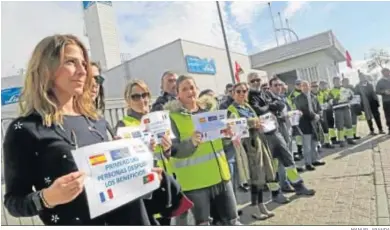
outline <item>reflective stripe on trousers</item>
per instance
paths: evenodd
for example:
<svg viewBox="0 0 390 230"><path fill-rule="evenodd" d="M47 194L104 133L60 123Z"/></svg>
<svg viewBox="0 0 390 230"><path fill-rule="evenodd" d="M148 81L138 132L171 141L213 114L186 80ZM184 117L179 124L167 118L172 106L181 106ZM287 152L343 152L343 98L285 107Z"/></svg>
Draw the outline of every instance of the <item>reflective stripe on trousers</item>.
<svg viewBox="0 0 390 230"><path fill-rule="evenodd" d="M302 181L302 179L299 174L295 166L291 166L289 167L285 167L287 175L288 180L293 184L297 183L301 181Z"/></svg>
<svg viewBox="0 0 390 230"><path fill-rule="evenodd" d="M204 155L197 157L196 158L192 157L188 159L184 159L179 162L176 162L175 164L175 168L182 168L195 165L209 161L216 158L222 157L224 153L223 151L219 151L221 152L214 153L214 152Z"/></svg>

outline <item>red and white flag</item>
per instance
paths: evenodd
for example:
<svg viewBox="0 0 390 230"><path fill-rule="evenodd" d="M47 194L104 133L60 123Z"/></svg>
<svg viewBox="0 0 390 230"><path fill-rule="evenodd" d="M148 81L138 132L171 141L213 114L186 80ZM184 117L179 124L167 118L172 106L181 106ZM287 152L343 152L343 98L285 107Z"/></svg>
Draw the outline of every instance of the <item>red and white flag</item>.
<svg viewBox="0 0 390 230"><path fill-rule="evenodd" d="M352 70L352 59L348 51L346 51L346 63L347 67L351 68Z"/></svg>
<svg viewBox="0 0 390 230"><path fill-rule="evenodd" d="M243 69L241 67L237 62L236 60L235 62L235 77L236 83L239 83L240 82L240 78L239 75L244 73Z"/></svg>

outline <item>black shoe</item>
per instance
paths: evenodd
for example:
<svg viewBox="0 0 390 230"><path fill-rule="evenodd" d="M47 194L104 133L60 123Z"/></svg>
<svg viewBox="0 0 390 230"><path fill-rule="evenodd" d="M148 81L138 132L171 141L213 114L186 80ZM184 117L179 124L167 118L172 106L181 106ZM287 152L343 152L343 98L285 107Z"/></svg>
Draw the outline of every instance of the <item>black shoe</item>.
<svg viewBox="0 0 390 230"><path fill-rule="evenodd" d="M294 188L289 184L285 184L287 185L282 186L281 191L285 193L291 193L295 192Z"/></svg>
<svg viewBox="0 0 390 230"><path fill-rule="evenodd" d="M239 188L241 191L245 192L249 192L250 188L248 184L242 184L244 185L240 185Z"/></svg>
<svg viewBox="0 0 390 230"><path fill-rule="evenodd" d="M353 139L356 140L358 140L362 138L359 136L354 135Z"/></svg>
<svg viewBox="0 0 390 230"><path fill-rule="evenodd" d="M334 149L335 147L335 146L329 143L325 143L323 147L329 149Z"/></svg>
<svg viewBox="0 0 390 230"><path fill-rule="evenodd" d="M371 136L375 136L378 134L373 131L371 131L370 134ZM380 131L381 134L386 134L382 131Z"/></svg>
<svg viewBox="0 0 390 230"><path fill-rule="evenodd" d="M346 142L344 141L340 141L340 148L342 148L346 146Z"/></svg>
<svg viewBox="0 0 390 230"><path fill-rule="evenodd" d="M304 172L305 170L305 168L303 167L296 167L298 173L299 172Z"/></svg>
<svg viewBox="0 0 390 230"><path fill-rule="evenodd" d="M306 170L310 171L314 171L315 169L316 168L312 165L306 165L305 168L306 166Z"/></svg>
<svg viewBox="0 0 390 230"><path fill-rule="evenodd" d="M290 199L287 197L282 194L284 193L279 192L277 195L273 196L272 197L272 201L279 204L286 204L290 202Z"/></svg>
<svg viewBox="0 0 390 230"><path fill-rule="evenodd" d="M294 161L299 161L303 159L297 154L299 153L294 153Z"/></svg>
<svg viewBox="0 0 390 230"><path fill-rule="evenodd" d="M356 145L356 142L352 139L347 139L347 143L350 145Z"/></svg>
<svg viewBox="0 0 390 230"><path fill-rule="evenodd" d="M342 142L338 140L334 138L335 139L331 139L333 145L336 145L341 143Z"/></svg>
<svg viewBox="0 0 390 230"><path fill-rule="evenodd" d="M296 195L302 195L311 196L315 195L316 191L312 189L308 189L303 183L303 182L298 185L294 186L295 187Z"/></svg>
<svg viewBox="0 0 390 230"><path fill-rule="evenodd" d="M322 166L326 164L325 162L321 161L316 161L311 164L314 166Z"/></svg>

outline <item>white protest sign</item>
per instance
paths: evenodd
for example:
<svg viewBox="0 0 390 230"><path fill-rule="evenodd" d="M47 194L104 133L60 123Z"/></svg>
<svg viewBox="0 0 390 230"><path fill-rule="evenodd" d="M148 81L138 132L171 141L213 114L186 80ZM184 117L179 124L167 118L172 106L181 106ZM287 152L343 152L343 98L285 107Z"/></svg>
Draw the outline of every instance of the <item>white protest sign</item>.
<svg viewBox="0 0 390 230"><path fill-rule="evenodd" d="M206 112L192 115L192 120L195 127L195 130L202 133L203 134L202 141L211 141L220 138L225 138L224 131L227 128L226 123L224 120L227 118L227 110L217 110L219 111Z"/></svg>
<svg viewBox="0 0 390 230"><path fill-rule="evenodd" d="M328 103L323 103L322 105L321 103L321 108L322 110L326 110L330 107Z"/></svg>
<svg viewBox="0 0 390 230"><path fill-rule="evenodd" d="M288 116L288 109L286 105L283 110L281 112L281 116L284 117Z"/></svg>
<svg viewBox="0 0 390 230"><path fill-rule="evenodd" d="M153 112L146 115L142 117L141 122L147 132L150 132L155 139L157 144L161 144L161 139L165 134L169 135L171 139L172 139L176 138L171 129L171 122L168 111L156 111L158 112Z"/></svg>
<svg viewBox="0 0 390 230"><path fill-rule="evenodd" d="M350 97L353 95L351 91L350 90L350 89L345 88L341 87L340 89L340 93L339 102L342 103L348 102Z"/></svg>
<svg viewBox="0 0 390 230"><path fill-rule="evenodd" d="M119 127L117 131L117 136L127 139L140 139L147 145L149 145L151 140L151 133L143 130L144 129L140 126L136 127L132 126L128 126L126 127Z"/></svg>
<svg viewBox="0 0 390 230"><path fill-rule="evenodd" d="M264 133L268 133L273 131L276 130L276 122L274 117L272 113L269 112L263 115L259 116L260 121L263 123L263 131Z"/></svg>
<svg viewBox="0 0 390 230"><path fill-rule="evenodd" d="M110 211L141 197L159 188L160 184L157 174L151 171L153 167L153 154L141 139L122 139L109 142L105 142L83 147L72 151L72 154L78 169L86 173L85 187L90 214L90 218L94 218Z"/></svg>
<svg viewBox="0 0 390 230"><path fill-rule="evenodd" d="M289 113L289 117L291 125L291 126L295 126L299 125L299 123L301 116L301 112L298 110L293 110L295 111L290 111Z"/></svg>
<svg viewBox="0 0 390 230"><path fill-rule="evenodd" d="M228 119L227 118L226 123L230 125L234 134L235 135L231 138L234 139L249 138L249 133L247 119L245 118L239 118L237 119Z"/></svg>
<svg viewBox="0 0 390 230"><path fill-rule="evenodd" d="M359 105L361 103L361 99L360 95L354 95L351 101L350 100L350 104L355 105Z"/></svg>

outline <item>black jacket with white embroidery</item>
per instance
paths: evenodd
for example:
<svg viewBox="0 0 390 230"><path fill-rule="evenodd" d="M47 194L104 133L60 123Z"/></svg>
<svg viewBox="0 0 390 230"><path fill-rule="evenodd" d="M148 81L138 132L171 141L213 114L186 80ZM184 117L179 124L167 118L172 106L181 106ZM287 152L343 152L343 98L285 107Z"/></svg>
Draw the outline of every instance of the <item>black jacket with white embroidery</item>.
<svg viewBox="0 0 390 230"><path fill-rule="evenodd" d="M43 125L41 117L37 114L32 114L25 117L20 117L14 120L10 125L6 133L3 145L4 154L5 178L5 187L4 204L10 214L16 217L25 217L38 215L45 225L150 225L154 223L153 214L150 210L154 210L160 212L166 208L166 204L156 199L166 196L158 193L165 193L165 189L156 190L153 194L154 200L149 200L137 199L110 212L91 220L89 214L88 205L85 190L75 200L63 205L59 205L54 208L50 209L45 208L38 212L32 198L34 193L33 187L38 191L48 187L58 178L62 176L78 170L71 153L71 150L75 149L75 144L69 136L58 126L47 127ZM91 126L99 132L104 140L96 138L96 143L108 140L106 130L106 122L103 118L96 121L89 120ZM163 179L162 186L166 184ZM85 132L90 132L87 128Z"/></svg>

